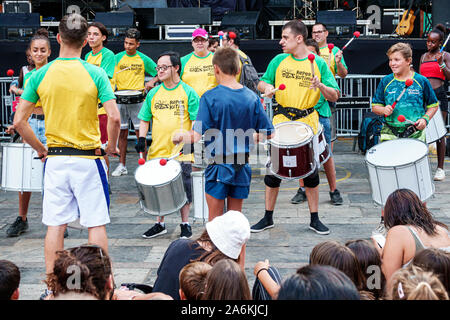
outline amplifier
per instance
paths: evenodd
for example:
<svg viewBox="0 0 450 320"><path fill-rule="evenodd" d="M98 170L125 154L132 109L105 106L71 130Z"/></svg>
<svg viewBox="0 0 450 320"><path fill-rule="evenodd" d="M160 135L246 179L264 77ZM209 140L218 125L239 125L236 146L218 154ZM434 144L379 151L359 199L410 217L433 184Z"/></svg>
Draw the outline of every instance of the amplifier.
<svg viewBox="0 0 450 320"><path fill-rule="evenodd" d="M196 29L200 27L199 25L166 25L165 28L165 39L168 40L191 40L192 38L192 34Z"/></svg>

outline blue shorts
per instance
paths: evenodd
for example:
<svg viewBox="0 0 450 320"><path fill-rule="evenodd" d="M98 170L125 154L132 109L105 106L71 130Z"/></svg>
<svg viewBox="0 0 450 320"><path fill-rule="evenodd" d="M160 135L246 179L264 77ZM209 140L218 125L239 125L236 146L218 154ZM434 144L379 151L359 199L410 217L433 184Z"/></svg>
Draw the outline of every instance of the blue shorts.
<svg viewBox="0 0 450 320"><path fill-rule="evenodd" d="M234 169L233 165L227 164L221 164L219 165L209 165L205 171L205 192L217 199L224 199L229 197L237 199L244 199L248 198L250 188L251 174L251 167L247 164L237 171Z"/></svg>
<svg viewBox="0 0 450 320"><path fill-rule="evenodd" d="M40 120L33 118L30 117L28 121L34 133L40 141L42 143L45 145L47 144L47 139L45 135L45 120Z"/></svg>
<svg viewBox="0 0 450 320"><path fill-rule="evenodd" d="M247 199L249 194L250 187L244 186L237 186L226 184L221 182L213 181L206 181L205 186L205 192L215 198L222 200L227 198L228 196L235 199Z"/></svg>

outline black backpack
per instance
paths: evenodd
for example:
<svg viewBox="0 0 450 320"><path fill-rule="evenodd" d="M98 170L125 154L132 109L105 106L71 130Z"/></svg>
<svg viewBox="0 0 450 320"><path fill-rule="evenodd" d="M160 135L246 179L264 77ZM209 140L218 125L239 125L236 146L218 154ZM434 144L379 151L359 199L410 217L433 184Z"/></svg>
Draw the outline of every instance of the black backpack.
<svg viewBox="0 0 450 320"><path fill-rule="evenodd" d="M245 58L243 58L240 54L239 57L242 64L242 70L241 72L240 83L256 93L258 93L257 86L259 82L259 78L258 74L251 61L249 57Z"/></svg>
<svg viewBox="0 0 450 320"><path fill-rule="evenodd" d="M367 112L363 119L358 137L358 146L360 151L364 154L373 146L379 143L380 139L380 133L384 123L384 116L379 116L372 112Z"/></svg>

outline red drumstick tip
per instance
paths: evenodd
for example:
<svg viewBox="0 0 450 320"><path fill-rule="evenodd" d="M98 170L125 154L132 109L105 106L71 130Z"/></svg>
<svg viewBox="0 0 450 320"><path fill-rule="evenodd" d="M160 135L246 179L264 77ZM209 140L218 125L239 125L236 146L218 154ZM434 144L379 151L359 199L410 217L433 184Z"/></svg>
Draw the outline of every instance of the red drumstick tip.
<svg viewBox="0 0 450 320"><path fill-rule="evenodd" d="M352 34L357 38L360 36L360 32L358 31L356 31Z"/></svg>
<svg viewBox="0 0 450 320"><path fill-rule="evenodd" d="M162 158L161 160L160 158L160 164L161 166L165 166L167 163L167 159Z"/></svg>
<svg viewBox="0 0 450 320"><path fill-rule="evenodd" d="M313 60L314 62L315 56L314 54L313 54L309 54L308 57L308 58L312 64Z"/></svg>
<svg viewBox="0 0 450 320"><path fill-rule="evenodd" d="M228 37L231 39L236 39L236 34L232 31L231 30L228 34Z"/></svg>
<svg viewBox="0 0 450 320"><path fill-rule="evenodd" d="M224 32L223 31L219 31L218 34L219 36L223 36L224 34Z"/></svg>
<svg viewBox="0 0 450 320"><path fill-rule="evenodd" d="M398 121L400 122L404 122L406 119L404 115L399 115L397 118Z"/></svg>
<svg viewBox="0 0 450 320"><path fill-rule="evenodd" d="M413 80L411 79L407 79L405 82L405 86L409 87L410 86L413 84Z"/></svg>
<svg viewBox="0 0 450 320"><path fill-rule="evenodd" d="M8 69L7 72L7 76L11 76L10 77L14 75L14 70L10 69Z"/></svg>
<svg viewBox="0 0 450 320"><path fill-rule="evenodd" d="M334 48L334 44L333 43L329 43L331 44L328 44L328 47L330 51Z"/></svg>
<svg viewBox="0 0 450 320"><path fill-rule="evenodd" d="M280 84L279 86L279 90L282 90L280 91L285 90L286 87L285 84Z"/></svg>
<svg viewBox="0 0 450 320"><path fill-rule="evenodd" d="M141 165L145 164L145 159L141 158L138 160L138 164Z"/></svg>

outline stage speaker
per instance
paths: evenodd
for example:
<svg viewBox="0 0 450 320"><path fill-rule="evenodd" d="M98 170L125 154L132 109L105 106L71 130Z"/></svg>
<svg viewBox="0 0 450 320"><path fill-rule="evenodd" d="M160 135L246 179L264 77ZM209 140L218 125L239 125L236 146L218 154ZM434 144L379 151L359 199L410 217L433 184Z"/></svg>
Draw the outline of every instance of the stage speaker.
<svg viewBox="0 0 450 320"><path fill-rule="evenodd" d="M241 39L256 39L258 34L258 30L262 30L262 24L259 23L259 17L260 11L241 11L239 12L230 12L225 15L224 16L221 23L220 29L234 28L239 31Z"/></svg>
<svg viewBox="0 0 450 320"><path fill-rule="evenodd" d="M15 39L27 37L31 37L40 26L40 17L39 13L0 13L0 39Z"/></svg>
<svg viewBox="0 0 450 320"><path fill-rule="evenodd" d="M432 19L433 27L440 23L447 27L449 27L450 21L450 1L448 0L433 0L432 3Z"/></svg>
<svg viewBox="0 0 450 320"><path fill-rule="evenodd" d="M189 7L191 8L185 7L187 8L154 8L154 21L155 25L212 25L211 12L211 7L203 7L199 8Z"/></svg>
<svg viewBox="0 0 450 320"><path fill-rule="evenodd" d="M32 11L32 7L30 1L3 1L2 6L2 12L5 13L31 13Z"/></svg>
<svg viewBox="0 0 450 320"><path fill-rule="evenodd" d="M97 21L103 23L106 27L123 28L129 28L134 26L134 13L132 12L99 12L96 14L95 21Z"/></svg>
<svg viewBox="0 0 450 320"><path fill-rule="evenodd" d="M166 8L168 7L167 2L167 0L154 0L150 1L146 0L124 0L120 2L128 5L134 9L158 8Z"/></svg>
<svg viewBox="0 0 450 320"><path fill-rule="evenodd" d="M317 17L316 22L320 22L326 25L330 36L351 35L356 29L356 11L331 10L326 11L317 11Z"/></svg>

